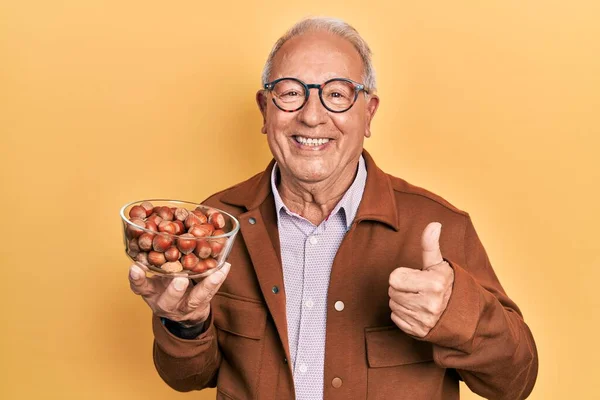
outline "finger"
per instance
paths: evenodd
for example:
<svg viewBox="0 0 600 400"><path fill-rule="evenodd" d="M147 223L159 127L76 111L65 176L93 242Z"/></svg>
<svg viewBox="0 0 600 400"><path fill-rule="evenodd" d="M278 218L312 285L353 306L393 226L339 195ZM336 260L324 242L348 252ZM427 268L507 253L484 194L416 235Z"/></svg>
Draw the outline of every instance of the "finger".
<svg viewBox="0 0 600 400"><path fill-rule="evenodd" d="M423 308L421 304L421 296L417 294L395 291L390 296L390 308L393 302L400 306L404 309L414 312L420 311Z"/></svg>
<svg viewBox="0 0 600 400"><path fill-rule="evenodd" d="M152 282L146 277L145 273L137 264L133 264L129 270L129 275L130 287L133 292L138 295L146 296L152 294L154 288Z"/></svg>
<svg viewBox="0 0 600 400"><path fill-rule="evenodd" d="M396 269L390 274L389 281L390 287L398 291L410 293L420 293L432 290L433 283L429 276L426 276L423 271L410 268L401 267Z"/></svg>
<svg viewBox="0 0 600 400"><path fill-rule="evenodd" d="M417 331L422 325L420 320L420 316L413 312L405 308L401 305L397 303L393 305L394 309L392 310L396 316L400 318L404 321L409 324L414 331Z"/></svg>
<svg viewBox="0 0 600 400"><path fill-rule="evenodd" d="M404 304L393 299L390 299L389 304L390 309L394 312L401 314L410 315L408 316L416 317L416 312L411 308Z"/></svg>
<svg viewBox="0 0 600 400"><path fill-rule="evenodd" d="M405 316L400 316L392 312L391 317L392 321L403 331L408 334L417 337L425 337L429 330L423 329L420 325L415 323L409 318Z"/></svg>
<svg viewBox="0 0 600 400"><path fill-rule="evenodd" d="M164 292L160 296L157 301L156 305L159 309L168 313L172 313L176 312L184 296L185 296L186 290L189 284L189 279L182 277L177 277L172 279L172 281L166 288Z"/></svg>
<svg viewBox="0 0 600 400"><path fill-rule="evenodd" d="M424 325L429 325L429 322L433 319L437 320L444 310L442 303L436 299L432 299L426 296L412 294L400 292L396 292L394 296L390 298L389 306L394 311L401 312L413 317Z"/></svg>
<svg viewBox="0 0 600 400"><path fill-rule="evenodd" d="M434 265L441 263L443 260L439 244L439 240L442 226L439 222L432 222L424 229L421 242L422 246L423 271Z"/></svg>
<svg viewBox="0 0 600 400"><path fill-rule="evenodd" d="M418 336L416 331L414 327L408 322L403 318L392 312L391 317L392 321L403 331L409 335Z"/></svg>
<svg viewBox="0 0 600 400"><path fill-rule="evenodd" d="M190 311L208 305L225 280L230 270L230 264L226 262L221 269L210 275L198 283L192 290L189 295L186 308Z"/></svg>

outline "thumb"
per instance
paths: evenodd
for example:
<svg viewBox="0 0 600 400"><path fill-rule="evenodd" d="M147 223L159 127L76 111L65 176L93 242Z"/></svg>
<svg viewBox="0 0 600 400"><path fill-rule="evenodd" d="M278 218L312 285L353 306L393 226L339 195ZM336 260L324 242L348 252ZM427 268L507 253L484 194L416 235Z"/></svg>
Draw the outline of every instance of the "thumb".
<svg viewBox="0 0 600 400"><path fill-rule="evenodd" d="M231 265L226 261L222 268L208 276L201 281L193 288L188 301L189 308L196 308L209 303L212 299L223 283L229 272Z"/></svg>
<svg viewBox="0 0 600 400"><path fill-rule="evenodd" d="M439 240L442 226L439 222L432 222L427 225L423 232L421 242L423 253L422 252L423 262L423 271L433 266L442 262L443 260L439 244Z"/></svg>

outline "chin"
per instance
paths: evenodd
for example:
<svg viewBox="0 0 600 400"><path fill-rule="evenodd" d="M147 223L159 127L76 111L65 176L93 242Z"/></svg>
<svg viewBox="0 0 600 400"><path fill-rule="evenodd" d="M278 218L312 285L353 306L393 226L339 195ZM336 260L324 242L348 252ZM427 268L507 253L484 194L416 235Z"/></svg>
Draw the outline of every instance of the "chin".
<svg viewBox="0 0 600 400"><path fill-rule="evenodd" d="M326 160L318 159L294 158L287 158L285 164L280 162L280 167L284 165L289 174L294 177L294 179L300 182L313 183L321 182L331 176L334 169L329 166L336 163L328 162Z"/></svg>
<svg viewBox="0 0 600 400"><path fill-rule="evenodd" d="M314 183L322 181L326 179L330 174L324 171L320 170L317 171L313 170L301 169L303 170L298 171L294 176L301 181L309 183Z"/></svg>

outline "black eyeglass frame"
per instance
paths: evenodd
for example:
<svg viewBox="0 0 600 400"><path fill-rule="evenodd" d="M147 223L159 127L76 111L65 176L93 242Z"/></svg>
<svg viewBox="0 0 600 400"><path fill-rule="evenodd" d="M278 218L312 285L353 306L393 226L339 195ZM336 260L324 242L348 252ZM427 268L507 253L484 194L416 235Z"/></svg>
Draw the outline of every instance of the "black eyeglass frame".
<svg viewBox="0 0 600 400"><path fill-rule="evenodd" d="M292 80L300 84L304 87L306 95L302 104L297 108L293 110L287 110L278 105L273 96L272 100L275 106L282 111L287 112L296 112L303 108L308 101L310 94L310 89L319 89L319 98L322 105L329 111L335 113L342 113L351 109L357 100L360 91L364 91L367 95L369 93L368 89L362 84L346 78L333 78L321 84L307 84L297 78L289 77L283 77L264 84L264 89L270 91L271 93L277 83L284 80ZM355 92L354 98L349 107L343 110L333 110L326 105L322 97L322 93L324 86L333 81L341 81L350 83L354 86Z"/></svg>

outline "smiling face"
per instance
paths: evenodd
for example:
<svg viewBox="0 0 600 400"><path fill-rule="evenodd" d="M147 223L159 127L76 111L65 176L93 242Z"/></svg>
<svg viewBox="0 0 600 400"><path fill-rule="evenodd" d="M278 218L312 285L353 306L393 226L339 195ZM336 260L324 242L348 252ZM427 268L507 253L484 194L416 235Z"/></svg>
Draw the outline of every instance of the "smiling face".
<svg viewBox="0 0 600 400"><path fill-rule="evenodd" d="M284 175L300 182L310 184L328 181L333 185L344 174L354 174L358 159L362 151L364 138L370 136L370 123L378 105L378 98L373 95L366 96L361 91L351 109L342 113L329 112L320 102L317 89L310 89L310 95L307 102L301 110L293 112L285 112L277 108L272 99L273 95L263 90L257 93L257 98L264 120L262 132L266 134L270 149ZM347 78L362 84L363 62L358 52L349 41L338 36L322 31L302 34L289 40L281 47L273 61L270 81L284 77L296 78L308 84L316 83L321 84L332 78Z"/></svg>

